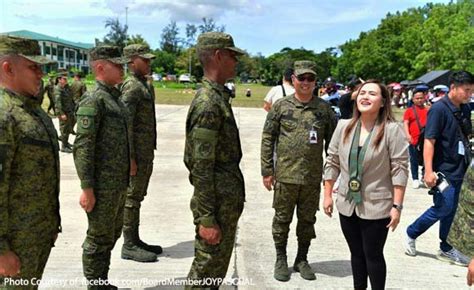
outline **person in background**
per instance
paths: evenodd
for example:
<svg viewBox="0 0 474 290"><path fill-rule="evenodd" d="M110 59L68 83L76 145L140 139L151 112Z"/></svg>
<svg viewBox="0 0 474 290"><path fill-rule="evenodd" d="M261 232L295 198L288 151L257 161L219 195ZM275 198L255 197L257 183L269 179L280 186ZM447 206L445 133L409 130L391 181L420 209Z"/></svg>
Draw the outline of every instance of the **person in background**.
<svg viewBox="0 0 474 290"><path fill-rule="evenodd" d="M413 182L413 188L417 189L420 187L420 183L418 175L419 161L419 157L417 151L417 145L419 141L419 138L425 138L421 134L425 127L427 118L428 110L424 105L425 101L425 96L423 91L416 91L416 89L412 99L413 103L413 107L407 108L404 114L403 119L405 133L408 139L409 145L410 165L412 178Z"/></svg>
<svg viewBox="0 0 474 290"><path fill-rule="evenodd" d="M284 73L281 81L282 83L283 84L272 87L268 93L267 94L264 100L264 109L268 112L276 101L288 95L290 95L294 93L295 92L294 88L292 84L291 77L293 74L293 68L287 68Z"/></svg>
<svg viewBox="0 0 474 290"><path fill-rule="evenodd" d="M343 94L339 100L338 106L340 110L340 115L341 113L340 119L348 119L352 118L353 110L354 110L355 98L356 94L355 93L360 85L362 84L362 80L358 77L354 76L349 82L347 85L347 93Z"/></svg>

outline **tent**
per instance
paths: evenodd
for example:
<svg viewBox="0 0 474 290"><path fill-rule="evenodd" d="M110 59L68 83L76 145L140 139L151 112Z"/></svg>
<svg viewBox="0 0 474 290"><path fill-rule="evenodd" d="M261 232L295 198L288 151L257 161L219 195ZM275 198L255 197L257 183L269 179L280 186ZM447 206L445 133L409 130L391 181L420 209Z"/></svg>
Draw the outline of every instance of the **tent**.
<svg viewBox="0 0 474 290"><path fill-rule="evenodd" d="M448 85L449 79L451 72L450 70L438 70L436 71L431 71L421 76L415 80L411 81L407 80L402 81L401 84L408 87L414 87L417 85L421 84L425 84L429 86L429 87L433 87L437 85Z"/></svg>

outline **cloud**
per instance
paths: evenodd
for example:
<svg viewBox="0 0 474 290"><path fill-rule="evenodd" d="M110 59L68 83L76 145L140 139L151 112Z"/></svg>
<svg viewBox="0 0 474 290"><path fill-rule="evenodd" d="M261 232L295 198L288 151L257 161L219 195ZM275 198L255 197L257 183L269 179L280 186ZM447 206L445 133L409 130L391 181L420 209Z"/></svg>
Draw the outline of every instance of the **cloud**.
<svg viewBox="0 0 474 290"><path fill-rule="evenodd" d="M173 0L105 0L105 6L115 13L120 14L124 13L126 7L128 7L128 11L130 15L135 14L154 16L168 14L170 19L175 21L192 22L200 22L203 17L216 19L217 20L223 17L230 12L237 12L253 14L261 9L261 5L255 0L183 0L179 1Z"/></svg>

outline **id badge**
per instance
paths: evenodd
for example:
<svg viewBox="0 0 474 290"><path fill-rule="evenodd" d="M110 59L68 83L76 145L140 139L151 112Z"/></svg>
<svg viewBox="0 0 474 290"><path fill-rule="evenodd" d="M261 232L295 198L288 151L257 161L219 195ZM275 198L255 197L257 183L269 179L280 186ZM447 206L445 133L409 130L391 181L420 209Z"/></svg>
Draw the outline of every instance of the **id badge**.
<svg viewBox="0 0 474 290"><path fill-rule="evenodd" d="M462 141L459 141L458 146L458 154L462 155L463 157L465 154L465 149L464 145Z"/></svg>
<svg viewBox="0 0 474 290"><path fill-rule="evenodd" d="M309 143L312 144L317 144L318 142L318 140L317 131L313 129L309 131Z"/></svg>

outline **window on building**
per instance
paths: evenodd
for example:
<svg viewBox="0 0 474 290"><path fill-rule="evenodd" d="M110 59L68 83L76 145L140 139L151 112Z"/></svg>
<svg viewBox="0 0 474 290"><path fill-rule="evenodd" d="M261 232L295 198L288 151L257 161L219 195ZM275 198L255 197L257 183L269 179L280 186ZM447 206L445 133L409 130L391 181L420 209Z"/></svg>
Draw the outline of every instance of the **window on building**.
<svg viewBox="0 0 474 290"><path fill-rule="evenodd" d="M48 46L43 47L46 49L44 49L45 53L46 54L51 54L51 48Z"/></svg>
<svg viewBox="0 0 474 290"><path fill-rule="evenodd" d="M57 48L53 47L52 48L52 55L58 56L57 55Z"/></svg>

